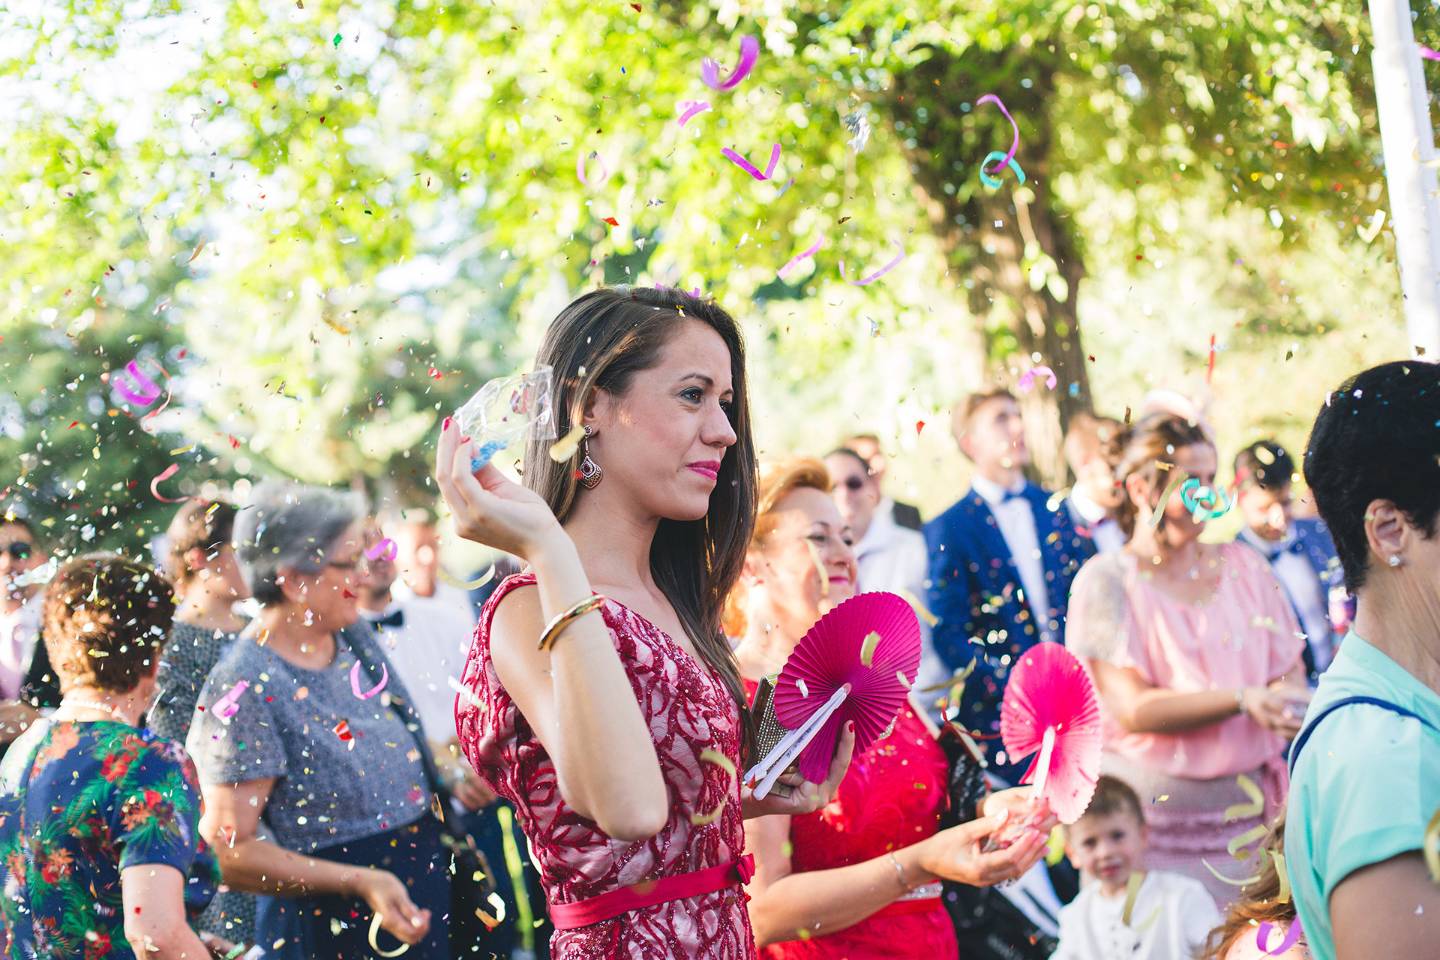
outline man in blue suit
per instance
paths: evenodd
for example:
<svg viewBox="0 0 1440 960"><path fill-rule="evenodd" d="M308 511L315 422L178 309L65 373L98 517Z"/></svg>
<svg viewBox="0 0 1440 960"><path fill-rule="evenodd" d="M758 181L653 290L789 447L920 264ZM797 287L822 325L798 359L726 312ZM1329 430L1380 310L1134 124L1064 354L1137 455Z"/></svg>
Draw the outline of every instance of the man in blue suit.
<svg viewBox="0 0 1440 960"><path fill-rule="evenodd" d="M957 708L952 703L950 717L985 738L999 732L999 707L1010 668L1022 653L1041 641L1063 642L1070 583L1081 564L1093 554L1092 542L1080 536L1060 498L1026 481L1022 470L1029 462L1020 407L1011 392L1000 389L969 396L955 409L952 427L961 451L973 464L972 488L959 501L924 527L930 561L926 603L938 620L922 668L921 682L932 684L974 664ZM1015 784L1026 767L1008 763L998 739L983 739L992 773Z"/></svg>
<svg viewBox="0 0 1440 960"><path fill-rule="evenodd" d="M1236 506L1245 523L1237 538L1265 556L1289 598L1308 643L1303 657L1312 681L1330 664L1340 638L1348 628L1347 602L1343 584L1343 574L1332 539L1322 520L1292 516L1292 480L1296 467L1289 453L1272 440L1260 440L1243 449L1235 458Z"/></svg>

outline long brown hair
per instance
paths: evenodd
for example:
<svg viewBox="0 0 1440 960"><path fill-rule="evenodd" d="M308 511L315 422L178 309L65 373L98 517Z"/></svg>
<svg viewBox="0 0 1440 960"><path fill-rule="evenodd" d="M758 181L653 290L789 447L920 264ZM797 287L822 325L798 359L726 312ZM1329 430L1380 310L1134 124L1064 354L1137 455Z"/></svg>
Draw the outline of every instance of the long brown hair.
<svg viewBox="0 0 1440 960"><path fill-rule="evenodd" d="M564 308L549 326L536 358L537 365L551 365L555 382L553 409L558 436L566 436L581 419L586 402L597 388L622 397L635 375L655 366L665 345L686 319L704 323L723 339L730 354L733 398L728 417L737 439L724 456L706 517L693 521L661 520L651 547L650 568L656 582L669 601L703 660L722 678L744 714L745 699L736 664L720 624L725 601L741 572L754 524L757 494L756 463L748 404L743 341L737 322L717 304L674 290L643 288L603 288L583 295ZM580 487L573 460L557 463L549 456L550 440L530 439L523 468L526 485L542 496L562 523L572 514Z"/></svg>
<svg viewBox="0 0 1440 960"><path fill-rule="evenodd" d="M1115 479L1123 488L1129 477L1137 474L1145 477L1153 485L1162 486L1174 470L1175 454L1182 448L1197 444L1212 445L1211 440L1201 427L1172 414L1160 412L1148 415L1121 433L1116 439L1119 449L1115 471ZM1116 510L1116 519L1128 539L1134 532L1138 511L1127 490L1122 490L1122 496ZM1169 470L1162 470L1160 463L1172 464ZM1158 494L1152 508L1159 509Z"/></svg>
<svg viewBox="0 0 1440 960"><path fill-rule="evenodd" d="M1282 811L1256 853L1265 859L1259 866L1257 879L1241 888L1244 895L1231 905L1220 925L1210 932L1201 960L1222 960L1233 945L1244 935L1254 937L1259 923L1292 924L1297 921L1294 901L1288 896L1281 902L1281 880L1277 858L1270 853L1283 855L1283 842L1285 827L1285 815Z"/></svg>

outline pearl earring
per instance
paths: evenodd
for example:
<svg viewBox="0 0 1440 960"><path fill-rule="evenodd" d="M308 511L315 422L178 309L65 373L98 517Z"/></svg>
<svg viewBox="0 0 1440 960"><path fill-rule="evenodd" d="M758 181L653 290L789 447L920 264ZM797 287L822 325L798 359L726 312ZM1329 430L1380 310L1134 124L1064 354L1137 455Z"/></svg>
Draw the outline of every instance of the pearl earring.
<svg viewBox="0 0 1440 960"><path fill-rule="evenodd" d="M1388 559L1388 565L1393 568L1401 567L1402 561L1400 555L1391 555Z"/></svg>

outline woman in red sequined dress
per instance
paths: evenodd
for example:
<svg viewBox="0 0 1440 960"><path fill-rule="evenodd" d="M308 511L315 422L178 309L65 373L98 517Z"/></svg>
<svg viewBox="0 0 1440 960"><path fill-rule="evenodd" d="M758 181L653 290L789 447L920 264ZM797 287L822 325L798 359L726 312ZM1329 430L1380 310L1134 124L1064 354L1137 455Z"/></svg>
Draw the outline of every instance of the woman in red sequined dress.
<svg viewBox="0 0 1440 960"><path fill-rule="evenodd" d="M1028 810L1030 788L1003 791L986 798L986 818L938 832L938 823L948 801L946 759L931 727L907 704L889 733L856 756L832 801L817 812L801 816L767 816L746 823L747 846L757 860L749 913L764 960L911 958L955 960L958 950L952 921L940 898L942 878L982 886L1018 877L1040 857L1052 820L1047 809ZM739 587L727 610L726 627L743 638L735 650L744 684L752 697L760 679L776 675L802 636L825 611L855 594L857 570L850 532L829 494L831 483L823 462L800 458L769 470L761 482L757 523ZM985 840L1003 826L1006 811L1017 824L1001 838L1010 846L988 854L980 851ZM1018 826L1033 814L1035 827Z"/></svg>
<svg viewBox="0 0 1440 960"><path fill-rule="evenodd" d="M741 886L749 880L742 817L816 810L828 800L848 764L853 735L843 735L827 784L801 784L792 776L793 793L756 801L741 789L743 688L719 620L724 600L739 574L754 517L755 471L740 332L734 320L718 306L678 291L598 289L572 302L551 324L536 360L554 373L553 409L560 437L581 425L587 436L574 456L556 462L549 443L531 439L525 456L523 488L489 465L470 472L475 443L448 420L441 428L436 477L461 536L523 558L530 570L503 582L485 606L463 674L455 715L461 746L478 773L516 808L549 900L556 960L706 958L748 960L755 952ZM565 624L548 650L536 644L555 622ZM605 600L582 614L593 593Z"/></svg>

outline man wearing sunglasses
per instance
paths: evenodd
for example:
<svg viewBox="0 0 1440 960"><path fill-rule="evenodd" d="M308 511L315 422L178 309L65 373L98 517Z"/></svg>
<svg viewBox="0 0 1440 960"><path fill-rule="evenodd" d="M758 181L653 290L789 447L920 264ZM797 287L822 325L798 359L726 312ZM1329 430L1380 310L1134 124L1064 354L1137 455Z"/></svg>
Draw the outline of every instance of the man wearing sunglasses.
<svg viewBox="0 0 1440 960"><path fill-rule="evenodd" d="M0 515L0 751L28 727L38 715L33 687L36 671L49 674L47 658L43 664L35 664L37 649L44 660L43 645L38 642L43 585L27 577L48 559L38 545L32 526L18 515Z"/></svg>

